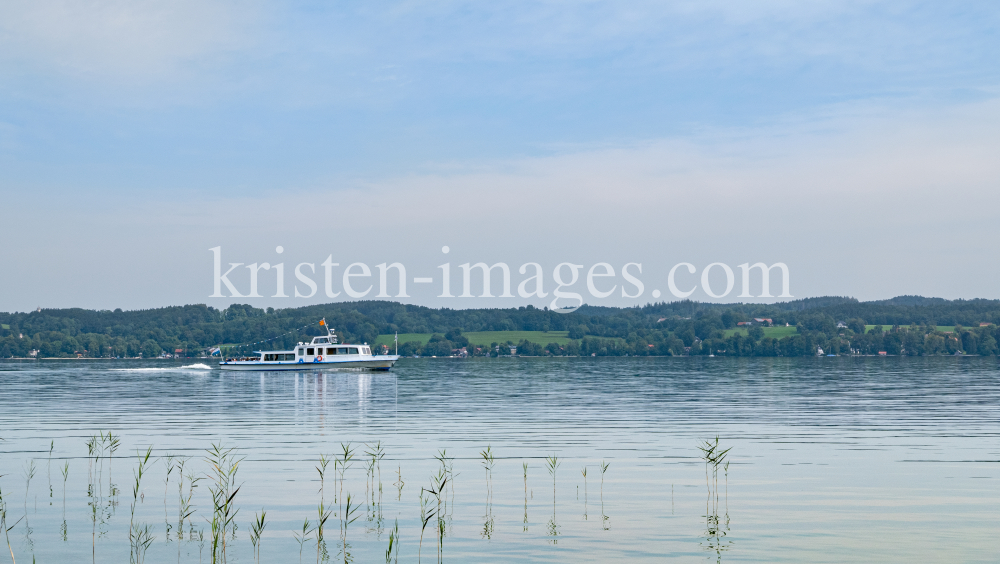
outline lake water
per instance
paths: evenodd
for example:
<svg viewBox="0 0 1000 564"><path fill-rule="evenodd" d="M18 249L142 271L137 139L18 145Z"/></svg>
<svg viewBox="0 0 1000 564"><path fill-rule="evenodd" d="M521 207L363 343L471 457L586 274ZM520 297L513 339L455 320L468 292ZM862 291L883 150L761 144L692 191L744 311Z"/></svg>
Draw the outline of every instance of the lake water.
<svg viewBox="0 0 1000 564"><path fill-rule="evenodd" d="M444 448L454 476L443 497L442 560L450 562L587 562L672 560L686 562L997 562L1000 556L996 535L1000 526L1000 409L996 358L848 358L793 359L656 358L510 359L404 359L389 373L329 372L227 373L172 361L49 361L0 363L0 486L6 504L10 543L18 562L128 562L130 521L149 525L153 539L144 555L147 563L211 561L209 480L194 488L191 516L178 537L179 471L167 467L186 455L185 474L206 475L205 449L220 442L245 458L237 471L236 534L226 542L229 562L254 562L249 522L264 507L268 522L261 540L261 562L299 562L300 546L293 535L307 518L314 524L320 499L319 454L337 455L348 441L357 452L341 483L328 466L324 496L335 512L326 523L325 548L331 562L341 561L342 488L359 507L347 529L348 551L354 562L384 562L391 529L399 522L399 562L438 561L436 520L429 520L421 548L421 492L441 466L435 455ZM718 436L731 464L718 470L717 502L710 502L699 444ZM87 440L100 431L110 431L121 440L112 460L88 458ZM152 446L152 453L131 518L136 451ZM385 446L384 458L370 488L364 452L374 440ZM488 446L494 455L491 499L480 452ZM318 559L314 533L301 546L303 563ZM554 482L544 459L558 456Z"/></svg>

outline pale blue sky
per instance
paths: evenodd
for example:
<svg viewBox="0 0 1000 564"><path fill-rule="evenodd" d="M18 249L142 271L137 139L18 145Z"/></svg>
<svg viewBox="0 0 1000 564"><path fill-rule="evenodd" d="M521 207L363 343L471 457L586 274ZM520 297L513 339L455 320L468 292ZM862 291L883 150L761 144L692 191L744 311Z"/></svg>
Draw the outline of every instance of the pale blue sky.
<svg viewBox="0 0 1000 564"><path fill-rule="evenodd" d="M338 240L397 252L368 261L405 260L433 269L441 243L468 250L468 260L523 262L597 261L622 256L668 268L677 262L781 260L793 266L800 296L842 293L870 299L911 292L958 297L1000 297L995 285L976 281L997 276L991 210L1000 202L995 151L1000 143L1000 6L994 2L472 2L70 2L40 0L0 5L0 184L9 217L0 257L11 273L0 284L0 311L41 306L133 307L209 301L210 248L220 244L247 254L232 260L265 260L277 243L313 262L329 253L312 236L336 231ZM303 198L315 203L305 214L259 213ZM473 218L505 199L504 221ZM377 220L353 223L342 215L349 203L350 215L377 213ZM874 236L907 233L904 247ZM927 230L949 233L962 242L943 243ZM57 281L74 271L77 287ZM758 223L755 239L739 226Z"/></svg>

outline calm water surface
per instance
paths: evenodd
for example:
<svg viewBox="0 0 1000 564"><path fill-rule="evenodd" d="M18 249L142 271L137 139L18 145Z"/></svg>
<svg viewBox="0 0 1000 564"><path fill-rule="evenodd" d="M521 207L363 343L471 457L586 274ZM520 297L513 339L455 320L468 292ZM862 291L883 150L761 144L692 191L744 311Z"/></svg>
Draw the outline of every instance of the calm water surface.
<svg viewBox="0 0 1000 564"><path fill-rule="evenodd" d="M218 441L240 452L237 530L229 545L230 562L253 562L249 525L255 511L266 508L268 524L262 540L261 562L298 562L300 547L292 533L317 516L319 454L335 455L347 441L357 447L357 461L346 471L343 490L364 503L347 529L348 550L354 562L384 562L390 529L400 523L400 563L438 560L432 522L419 549L421 526L420 492L440 466L434 457L441 448L453 459L454 480L446 495L444 562L605 562L615 560L717 562L995 562L1000 560L1000 495L998 484L1000 414L996 358L818 358L814 359L628 358L624 359L403 359L391 373L326 372L235 373L188 366L192 362L54 361L0 362L0 483L7 508L10 542L18 562L127 562L135 450L152 446L154 459L144 479L135 521L151 525L154 539L145 556L148 563L209 561L210 496L204 479L194 491L194 514L178 536L178 470L168 473L169 455L190 457L184 472L205 475L204 450ZM708 509L705 470L697 445L717 435L730 450L728 476L720 469L717 533ZM110 462L88 459L87 440L99 430L121 436L121 445ZM375 485L369 490L363 444L381 440L386 450ZM339 506L327 525L326 548L330 561L341 561ZM491 503L479 453L489 445L495 454ZM317 559L315 536L302 545L302 562ZM543 459L554 454L560 462L554 484ZM326 500L331 501L332 478L327 476ZM602 485L601 461L609 463ZM70 463L65 483L60 469Z"/></svg>

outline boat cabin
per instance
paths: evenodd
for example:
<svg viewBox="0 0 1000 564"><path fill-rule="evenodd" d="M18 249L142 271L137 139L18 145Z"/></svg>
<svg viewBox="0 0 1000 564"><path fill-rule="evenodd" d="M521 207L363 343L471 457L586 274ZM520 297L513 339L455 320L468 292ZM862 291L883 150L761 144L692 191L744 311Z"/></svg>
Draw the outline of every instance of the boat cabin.
<svg viewBox="0 0 1000 564"><path fill-rule="evenodd" d="M299 345L296 349L296 358L305 358L309 361L310 357L323 356L348 355L371 355L370 347L354 345L346 346L341 345L335 346L315 346L315 343L307 345Z"/></svg>

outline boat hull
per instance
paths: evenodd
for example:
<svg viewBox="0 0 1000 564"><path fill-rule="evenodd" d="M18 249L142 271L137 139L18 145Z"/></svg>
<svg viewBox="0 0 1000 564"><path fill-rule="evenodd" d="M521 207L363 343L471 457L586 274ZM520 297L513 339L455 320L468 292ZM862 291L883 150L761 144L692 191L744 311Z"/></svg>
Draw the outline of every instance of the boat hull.
<svg viewBox="0 0 1000 564"><path fill-rule="evenodd" d="M393 355L355 359L349 359L333 361L307 362L290 362L238 361L220 362L219 365L222 370L249 371L307 371L341 369L354 369L384 371L390 370L400 356Z"/></svg>

